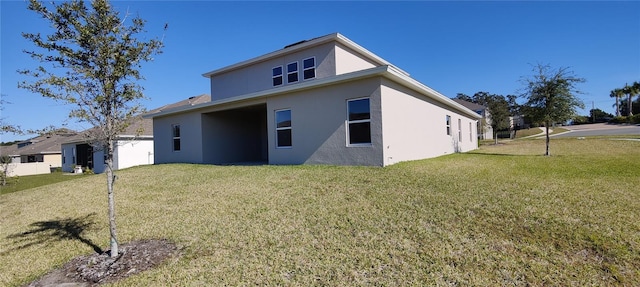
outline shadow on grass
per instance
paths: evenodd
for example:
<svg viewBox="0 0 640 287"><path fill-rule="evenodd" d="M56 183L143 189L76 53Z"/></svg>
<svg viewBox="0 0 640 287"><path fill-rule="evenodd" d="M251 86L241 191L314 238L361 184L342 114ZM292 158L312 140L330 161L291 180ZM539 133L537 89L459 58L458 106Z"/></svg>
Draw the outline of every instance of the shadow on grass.
<svg viewBox="0 0 640 287"><path fill-rule="evenodd" d="M517 154L497 153L491 153L481 152L477 152L469 151L471 152L467 152L467 154L472 155L492 156L497 156L516 157L540 157L545 155L543 154Z"/></svg>
<svg viewBox="0 0 640 287"><path fill-rule="evenodd" d="M102 249L90 240L86 238L82 235L86 230L90 230L95 224L93 217L97 214L91 213L86 216L75 218L70 218L46 221L41 221L30 224L31 229L21 233L18 233L7 236L7 239L13 240L16 246L10 250L17 250L27 248L34 245L47 243L52 241L71 240L77 240L91 247L98 254L104 253Z"/></svg>

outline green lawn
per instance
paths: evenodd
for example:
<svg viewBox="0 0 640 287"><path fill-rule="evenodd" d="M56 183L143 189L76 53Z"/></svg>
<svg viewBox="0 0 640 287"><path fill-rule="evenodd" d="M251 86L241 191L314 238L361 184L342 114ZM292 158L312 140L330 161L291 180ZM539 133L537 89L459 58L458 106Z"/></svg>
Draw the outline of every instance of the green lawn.
<svg viewBox="0 0 640 287"><path fill-rule="evenodd" d="M0 186L0 195L33 188L50 184L70 180L81 178L88 175L82 175L58 172L52 172L54 173L26 176L16 177L12 177L7 179L7 185L3 186Z"/></svg>
<svg viewBox="0 0 640 287"><path fill-rule="evenodd" d="M228 285L342 286L451 285L484 286L524 285L573 286L640 286L640 141L585 139L551 139L551 157L544 157L544 140L511 141L497 146L483 146L473 153L449 155L434 159L402 163L385 168L318 166L220 166L179 164L138 167L119 172L116 188L120 242L151 238L167 238L177 243L183 255L158 268L136 275L114 286L205 286ZM104 176L92 176L0 196L0 285L20 286L75 257L92 252L89 242L105 248L109 245ZM45 226L66 226L70 224L76 232L72 237L58 228L41 228Z"/></svg>

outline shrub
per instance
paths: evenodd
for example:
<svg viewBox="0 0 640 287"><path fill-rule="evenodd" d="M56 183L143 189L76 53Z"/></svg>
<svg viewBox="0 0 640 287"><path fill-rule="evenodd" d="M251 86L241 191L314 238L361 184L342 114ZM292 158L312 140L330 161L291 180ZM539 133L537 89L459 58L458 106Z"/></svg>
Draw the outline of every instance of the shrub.
<svg viewBox="0 0 640 287"><path fill-rule="evenodd" d="M625 116L617 116L613 118L608 122L616 124L625 123L627 122L627 117Z"/></svg>

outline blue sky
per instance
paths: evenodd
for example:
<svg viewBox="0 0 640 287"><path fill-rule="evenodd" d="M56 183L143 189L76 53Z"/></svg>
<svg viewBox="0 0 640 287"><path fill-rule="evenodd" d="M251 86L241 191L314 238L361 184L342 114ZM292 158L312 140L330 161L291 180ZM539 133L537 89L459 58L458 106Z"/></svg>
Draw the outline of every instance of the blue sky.
<svg viewBox="0 0 640 287"><path fill-rule="evenodd" d="M613 113L613 100L608 97L611 90L640 79L640 2L475 2L368 2L226 2L204 1L117 1L112 4L123 13L127 10L147 20L148 37L162 37L165 22L170 25L164 36L165 46L163 54L157 55L154 61L143 65L145 94L149 98L141 103L150 109L210 91L209 82L201 74L273 51L298 41L338 32L411 74L413 78L450 97L460 93L473 94L480 91L498 94L520 94L523 86L521 79L532 74L532 64L548 64L554 67L567 67L588 81L579 86L586 109L580 112L586 115L591 106ZM17 88L17 83L24 78L15 71L37 65L21 50L33 47L20 36L21 32L49 32L48 24L26 9L26 2L1 0L0 4L1 22L1 92L10 104L4 106L1 117L7 122L29 129L37 129L52 125L81 130L88 127L68 118L69 106ZM2 135L2 141L27 138L27 136Z"/></svg>

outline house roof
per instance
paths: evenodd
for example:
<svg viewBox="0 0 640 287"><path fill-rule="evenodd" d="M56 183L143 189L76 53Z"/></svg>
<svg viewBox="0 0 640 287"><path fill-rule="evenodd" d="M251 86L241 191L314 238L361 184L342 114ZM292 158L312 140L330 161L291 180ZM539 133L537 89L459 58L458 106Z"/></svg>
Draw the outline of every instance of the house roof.
<svg viewBox="0 0 640 287"><path fill-rule="evenodd" d="M147 112L146 114L154 114L159 112L172 110L179 107L187 107L196 105L209 102L211 101L211 96L207 94L201 94L201 95L189 97L190 98L175 103L166 105L152 110Z"/></svg>
<svg viewBox="0 0 640 287"><path fill-rule="evenodd" d="M393 66L398 72L409 76L409 74L385 60L347 38L339 33L333 33L324 36L302 41L286 46L282 49L260 56L225 67L208 72L203 74L203 76L209 78L213 76L252 65L261 62L269 60L280 56L326 43L333 41L340 43L360 54L375 63L381 66Z"/></svg>
<svg viewBox="0 0 640 287"><path fill-rule="evenodd" d="M62 129L36 137L30 139L7 147L1 147L0 154L13 156L24 155L49 154L57 154L61 153L61 144L74 137L77 136L77 132L66 129ZM28 143L30 144L19 147L17 146Z"/></svg>
<svg viewBox="0 0 640 287"><path fill-rule="evenodd" d="M474 111L481 111L487 109L487 107L471 102L459 99L454 99L452 100L464 106L469 109L473 110Z"/></svg>
<svg viewBox="0 0 640 287"><path fill-rule="evenodd" d="M163 106L149 111L142 115L134 117L131 123L119 136L121 138L153 138L153 120L150 118L144 116L148 114L154 114L160 112L174 109L183 106L190 106L209 102L211 98L209 94L202 94L197 96L193 96L181 101ZM89 138L90 133L96 129L92 128L82 132L64 142L65 144L86 142Z"/></svg>
<svg viewBox="0 0 640 287"><path fill-rule="evenodd" d="M307 90L370 77L381 76L387 78L443 104L472 118L481 119L480 115L447 97L408 76L407 74L393 66L387 65L324 78L322 78L294 85L282 86L271 89L219 100L202 103L190 106L183 106L172 109L144 115L143 117L148 118L158 117L200 110L221 106L228 104L264 98L275 95Z"/></svg>

